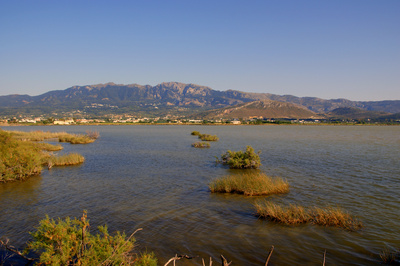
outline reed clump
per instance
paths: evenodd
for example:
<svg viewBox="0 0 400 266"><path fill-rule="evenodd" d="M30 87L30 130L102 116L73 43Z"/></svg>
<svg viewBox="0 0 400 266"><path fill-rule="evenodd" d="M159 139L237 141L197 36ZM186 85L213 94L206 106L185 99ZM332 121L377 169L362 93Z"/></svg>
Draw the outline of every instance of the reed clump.
<svg viewBox="0 0 400 266"><path fill-rule="evenodd" d="M81 134L70 134L66 132L45 132L40 130L38 131L25 132L19 131L12 131L10 132L15 139L26 141L42 141L46 139L58 139L59 142L68 142L72 144L85 144L94 142L100 135L97 131L86 131L87 135Z"/></svg>
<svg viewBox="0 0 400 266"><path fill-rule="evenodd" d="M271 177L263 173L243 173L241 174L229 175L224 177L213 180L209 185L211 192L228 193L232 193L243 194L247 196L253 196L266 195L288 193L289 191L289 183L285 180L279 177Z"/></svg>
<svg viewBox="0 0 400 266"><path fill-rule="evenodd" d="M228 165L230 168L237 169L247 169L251 168L256 169L260 167L261 163L259 155L262 152L255 153L253 148L250 146L246 146L246 150L244 151L231 151L229 150L225 153L221 155L221 159L220 161L217 157L217 163L220 163L224 165Z"/></svg>
<svg viewBox="0 0 400 266"><path fill-rule="evenodd" d="M216 135L204 134L199 134L198 136L200 140L205 141L218 141L219 139Z"/></svg>
<svg viewBox="0 0 400 266"><path fill-rule="evenodd" d="M257 215L261 218L269 219L268 220L290 225L305 223L309 223L327 226L341 227L351 231L357 230L363 227L362 223L357 219L350 215L349 213L342 209L337 207L331 207L323 208L315 207L307 208L297 205L283 206L267 201L255 204Z"/></svg>
<svg viewBox="0 0 400 266"><path fill-rule="evenodd" d="M192 147L199 148L210 148L210 144L206 142L194 142L196 143L192 143Z"/></svg>
<svg viewBox="0 0 400 266"><path fill-rule="evenodd" d="M61 166L74 165L82 163L85 161L85 158L81 155L77 153L69 153L71 154L67 154L59 156L50 156L47 161L48 165L51 169L51 166Z"/></svg>

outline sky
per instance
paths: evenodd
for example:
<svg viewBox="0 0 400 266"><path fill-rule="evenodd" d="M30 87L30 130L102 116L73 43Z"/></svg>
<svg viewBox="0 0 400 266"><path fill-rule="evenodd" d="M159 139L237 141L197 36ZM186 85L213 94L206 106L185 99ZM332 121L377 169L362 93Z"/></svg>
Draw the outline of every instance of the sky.
<svg viewBox="0 0 400 266"><path fill-rule="evenodd" d="M362 101L400 100L400 0L337 0L333 1L263 0L180 0L159 1L145 0L95 0L17 0L0 0L0 95L19 94L38 95L53 90L63 90L76 85L88 85L111 82L122 84L156 85L160 83L174 81L208 86L213 89L223 91L230 89L243 91L335 99L340 98Z"/></svg>

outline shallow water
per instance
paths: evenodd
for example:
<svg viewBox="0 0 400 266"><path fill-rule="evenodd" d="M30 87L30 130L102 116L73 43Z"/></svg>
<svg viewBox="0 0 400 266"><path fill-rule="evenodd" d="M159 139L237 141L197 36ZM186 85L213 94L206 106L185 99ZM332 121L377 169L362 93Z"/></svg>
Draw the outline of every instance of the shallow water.
<svg viewBox="0 0 400 266"><path fill-rule="evenodd" d="M272 244L276 246L269 265L287 265L294 264L321 265L325 249L327 265L351 264L356 265L371 265L379 263L379 253L385 248L400 249L400 127L372 126L163 126L135 125L131 126L94 126L8 127L4 130L39 130L84 133L88 130L100 131L100 137L96 142L86 145L63 144L65 152L79 152L87 159L82 165L71 167L56 167L26 181L0 185L0 237L9 239L14 246L21 248L29 238L29 233L47 213L51 217L79 217L84 209L88 210L92 231L98 226L106 223L111 231L125 231L128 235L138 228L144 228L135 235L140 248L154 251L162 265L176 254L186 254L200 257L193 260L179 261L178 265L201 265L201 257L207 260L210 256L217 262L221 253L236 265L263 265ZM243 150L247 144L261 151L262 170L270 175L284 177L290 184L290 194L265 197L250 197L226 194L210 194L208 184L212 179L228 174L233 171L215 164L215 156L219 156L227 150ZM312 225L286 226L258 219L254 215L253 202L265 199L281 203L295 203L307 206L340 206L357 216L365 226L362 230L353 233L342 229ZM220 142L211 142L210 149L195 149L190 145L198 139L190 134L194 130L219 136Z"/></svg>

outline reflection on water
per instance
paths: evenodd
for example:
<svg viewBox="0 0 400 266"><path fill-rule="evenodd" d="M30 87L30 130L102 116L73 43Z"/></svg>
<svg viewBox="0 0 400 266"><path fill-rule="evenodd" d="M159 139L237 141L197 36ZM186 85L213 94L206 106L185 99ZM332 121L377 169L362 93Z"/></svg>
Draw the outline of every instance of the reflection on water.
<svg viewBox="0 0 400 266"><path fill-rule="evenodd" d="M111 232L118 230L130 233L141 227L145 229L136 235L140 248L154 250L162 265L176 254L198 255L205 258L212 256L215 261L222 254L237 265L263 265L271 245L276 246L270 263L274 265L304 264L311 265L321 265L324 250L327 250L327 265L349 264L363 265L376 264L383 247L400 248L399 230L400 200L400 127L358 126L109 126L70 126L72 127L18 128L18 130L45 130L83 133L89 130L99 131L101 136L95 143L84 145L63 144L65 148L63 152L79 152L87 158L81 166L54 168L24 182L0 184L0 236L9 237L14 245L22 248L25 241L29 238L28 234L47 213L52 217L79 217L84 209L88 210L93 231L98 225L107 223ZM266 197L245 197L240 195L210 194L208 184L212 179L231 173L228 169L215 164L215 156L219 156L227 150L243 150L246 145L252 145L256 150L261 150L261 170L273 176L280 176L287 179L291 186L289 194L270 196L266 198L279 203L294 203L310 206L338 205L358 216L366 226L362 231L349 232L342 229L308 225L290 227L258 219L254 215L253 203ZM211 143L211 149L197 149L190 147L197 139L189 133L195 130L219 136L220 141ZM202 265L200 259L191 261L180 261L179 265Z"/></svg>

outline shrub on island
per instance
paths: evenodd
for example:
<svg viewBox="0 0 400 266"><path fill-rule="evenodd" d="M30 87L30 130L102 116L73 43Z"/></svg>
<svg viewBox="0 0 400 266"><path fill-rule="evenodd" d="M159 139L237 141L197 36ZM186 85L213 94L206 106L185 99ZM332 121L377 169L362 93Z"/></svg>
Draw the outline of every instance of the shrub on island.
<svg viewBox="0 0 400 266"><path fill-rule="evenodd" d="M199 134L201 135L198 135L200 140L205 141L217 141L220 139L215 135L203 134Z"/></svg>
<svg viewBox="0 0 400 266"><path fill-rule="evenodd" d="M198 131L194 131L190 134L196 136L200 135L200 132Z"/></svg>
<svg viewBox="0 0 400 266"><path fill-rule="evenodd" d="M247 169L252 168L256 169L260 167L261 163L259 155L262 152L255 153L253 148L251 146L247 146L245 151L231 151L229 150L225 153L221 155L221 159L220 161L217 157L217 163L220 163L224 165L228 165L230 168L237 169Z"/></svg>
<svg viewBox="0 0 400 266"><path fill-rule="evenodd" d="M263 173L244 173L242 174L238 174L226 176L218 179L213 180L209 185L211 192L230 193L234 193L243 194L247 196L254 196L276 194L289 193L289 186L288 182L279 177L270 177Z"/></svg>

